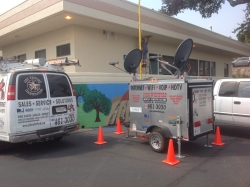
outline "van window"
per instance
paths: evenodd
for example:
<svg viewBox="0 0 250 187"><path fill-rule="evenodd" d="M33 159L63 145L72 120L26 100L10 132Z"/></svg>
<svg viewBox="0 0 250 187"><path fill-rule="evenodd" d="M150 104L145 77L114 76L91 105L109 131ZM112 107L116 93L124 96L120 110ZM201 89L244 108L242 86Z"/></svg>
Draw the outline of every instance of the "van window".
<svg viewBox="0 0 250 187"><path fill-rule="evenodd" d="M69 82L66 76L62 75L47 74L47 78L49 83L50 96L53 98L54 97L65 97L72 96L71 88L69 84Z"/></svg>
<svg viewBox="0 0 250 187"><path fill-rule="evenodd" d="M246 82L244 81L245 82L240 82L238 90L238 97L250 98L250 82Z"/></svg>
<svg viewBox="0 0 250 187"><path fill-rule="evenodd" d="M235 81L232 81L228 82L222 82L219 92L219 96L228 97L236 96L235 95L235 87L236 83Z"/></svg>
<svg viewBox="0 0 250 187"><path fill-rule="evenodd" d="M17 87L18 85L17 99L20 100L32 99L47 98L46 89L43 75L41 74L28 74L26 75L20 75L19 74L17 83L18 82Z"/></svg>

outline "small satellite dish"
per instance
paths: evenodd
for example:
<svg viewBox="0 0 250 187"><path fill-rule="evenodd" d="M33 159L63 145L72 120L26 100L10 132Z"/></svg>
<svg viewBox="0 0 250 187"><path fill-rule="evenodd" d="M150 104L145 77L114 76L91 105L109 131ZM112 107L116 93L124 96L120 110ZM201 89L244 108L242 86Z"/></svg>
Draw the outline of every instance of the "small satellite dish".
<svg viewBox="0 0 250 187"><path fill-rule="evenodd" d="M126 56L125 60L124 61L124 68L127 72L131 74L132 73L136 74L136 70L140 63L142 58L142 51L139 49L133 49L133 50L129 52Z"/></svg>
<svg viewBox="0 0 250 187"><path fill-rule="evenodd" d="M174 62L173 66L177 67L182 75L186 68L187 70L187 61L192 51L193 45L193 40L189 38L189 39L184 40L178 47L176 53L175 52ZM176 69L172 68L171 67L171 72L174 74L176 71Z"/></svg>

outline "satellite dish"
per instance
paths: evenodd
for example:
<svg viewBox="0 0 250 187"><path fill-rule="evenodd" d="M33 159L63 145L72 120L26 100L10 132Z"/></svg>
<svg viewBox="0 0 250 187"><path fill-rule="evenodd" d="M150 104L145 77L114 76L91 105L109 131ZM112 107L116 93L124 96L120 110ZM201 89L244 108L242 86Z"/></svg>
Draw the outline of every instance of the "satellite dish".
<svg viewBox="0 0 250 187"><path fill-rule="evenodd" d="M187 70L187 61L192 51L193 45L193 40L189 38L189 39L184 40L178 47L174 58L174 62L173 66L177 67L182 75L186 68ZM172 68L171 67L171 72L174 74L176 71L176 69Z"/></svg>
<svg viewBox="0 0 250 187"><path fill-rule="evenodd" d="M128 53L125 58L124 64L124 68L127 72L131 74L132 73L136 74L136 70L140 63L142 58L142 51L139 49L134 49Z"/></svg>

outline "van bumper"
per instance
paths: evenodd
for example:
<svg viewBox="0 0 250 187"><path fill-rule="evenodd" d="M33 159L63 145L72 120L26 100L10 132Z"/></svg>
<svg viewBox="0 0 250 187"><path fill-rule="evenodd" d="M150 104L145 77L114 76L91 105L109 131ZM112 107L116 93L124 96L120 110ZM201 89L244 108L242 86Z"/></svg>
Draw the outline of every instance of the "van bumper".
<svg viewBox="0 0 250 187"><path fill-rule="evenodd" d="M47 139L52 139L58 137L64 136L70 133L71 132L79 130L79 123L74 123L76 124L71 124L69 125L56 127L45 129L29 132L15 134L11 134L9 137L9 142L14 143L26 142L33 141L43 141Z"/></svg>

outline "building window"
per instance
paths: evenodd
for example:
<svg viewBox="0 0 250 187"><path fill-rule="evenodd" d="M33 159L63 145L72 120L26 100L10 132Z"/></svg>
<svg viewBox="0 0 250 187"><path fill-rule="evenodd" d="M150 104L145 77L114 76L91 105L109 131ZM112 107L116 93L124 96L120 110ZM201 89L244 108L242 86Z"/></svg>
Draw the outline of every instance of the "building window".
<svg viewBox="0 0 250 187"><path fill-rule="evenodd" d="M35 58L45 58L46 60L46 49L42 49L44 50L35 51Z"/></svg>
<svg viewBox="0 0 250 187"><path fill-rule="evenodd" d="M199 63L199 75L202 76L210 76L210 62L208 61L200 60Z"/></svg>
<svg viewBox="0 0 250 187"><path fill-rule="evenodd" d="M224 77L229 77L229 74L228 71L229 73L228 64L224 64Z"/></svg>
<svg viewBox="0 0 250 187"><path fill-rule="evenodd" d="M65 45L61 45L56 47L57 53L57 57L63 56L70 55L70 44L63 44Z"/></svg>
<svg viewBox="0 0 250 187"><path fill-rule="evenodd" d="M158 74L158 63L157 58L151 59L149 58L150 62L149 69L149 73L152 74ZM159 56L156 54L151 54L150 52L149 57L151 56Z"/></svg>
<svg viewBox="0 0 250 187"><path fill-rule="evenodd" d="M215 62L211 62L211 76L216 76L216 63Z"/></svg>
<svg viewBox="0 0 250 187"><path fill-rule="evenodd" d="M26 54L20 54L22 55L18 55L17 58L23 61L27 60L26 59Z"/></svg>
<svg viewBox="0 0 250 187"><path fill-rule="evenodd" d="M163 64L159 62L159 74L164 75L171 75L171 73L169 72L170 70L171 71L172 68L166 65L165 64L166 67L169 71L166 70L166 69L163 68L161 64ZM162 56L162 59L172 65L174 61L174 57L170 56ZM163 65L164 67L164 64Z"/></svg>
<svg viewBox="0 0 250 187"><path fill-rule="evenodd" d="M198 60L192 59L188 59L187 63L190 65L190 69L188 73L188 75L193 76L198 76Z"/></svg>

